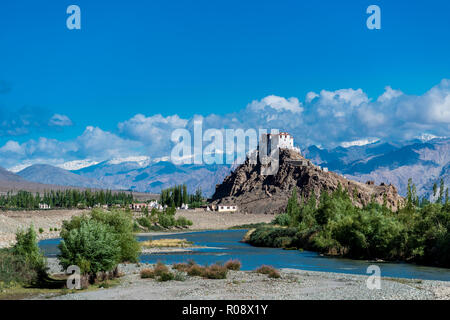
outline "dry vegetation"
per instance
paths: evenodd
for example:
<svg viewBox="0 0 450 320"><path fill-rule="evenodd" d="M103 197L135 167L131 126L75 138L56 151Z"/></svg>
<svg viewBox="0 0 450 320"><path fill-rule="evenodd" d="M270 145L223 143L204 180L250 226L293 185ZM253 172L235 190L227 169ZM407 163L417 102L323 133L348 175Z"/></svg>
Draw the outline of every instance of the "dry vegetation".
<svg viewBox="0 0 450 320"><path fill-rule="evenodd" d="M152 240L146 241L141 243L141 246L145 248L157 248L176 247L180 247L182 248L187 247L191 247L193 246L193 242L188 241L185 239L160 239L156 240Z"/></svg>

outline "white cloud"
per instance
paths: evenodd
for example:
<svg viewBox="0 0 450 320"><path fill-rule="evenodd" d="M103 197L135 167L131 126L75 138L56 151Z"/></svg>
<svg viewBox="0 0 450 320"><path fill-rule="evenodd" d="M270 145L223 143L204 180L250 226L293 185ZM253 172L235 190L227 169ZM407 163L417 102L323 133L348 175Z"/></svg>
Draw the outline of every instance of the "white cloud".
<svg viewBox="0 0 450 320"><path fill-rule="evenodd" d="M204 116L194 115L189 119L184 119L176 115L166 116L137 114L131 118L119 123L117 133L109 132L90 125L79 137L66 141L60 141L43 137L21 143L11 140L0 146L0 166L12 167L27 161L58 159L59 164L80 159L88 159L99 161L140 156L153 158L169 156L173 145L170 139L172 131L179 128L185 128L192 133L194 119L203 119L203 132L210 128L222 129L276 129L289 132L294 135L296 143L304 146L312 144L321 145L325 148L341 145L348 146L371 142L374 136L382 140L392 140L399 141L413 139L424 133L434 136L448 136L450 131L450 80L444 80L439 84L420 96L407 95L388 86L380 96L371 99L360 89L342 89L334 91L321 90L319 94L309 91L303 103L294 97L288 98L271 95L259 100L254 100L240 111L223 115L211 114ZM23 119L22 124L33 119L28 117Z"/></svg>
<svg viewBox="0 0 450 320"><path fill-rule="evenodd" d="M64 127L67 126L72 126L73 124L69 117L65 115L58 114L54 114L50 119L49 121L49 125L52 126Z"/></svg>
<svg viewBox="0 0 450 320"><path fill-rule="evenodd" d="M299 113L303 111L302 105L297 98L293 97L287 99L285 98L273 95L270 95L260 100L255 100L251 102L248 106L251 110L258 111L263 110L267 108L270 108L277 111L289 111L295 113Z"/></svg>
<svg viewBox="0 0 450 320"><path fill-rule="evenodd" d="M360 89L355 90L350 88L351 89L343 89L332 91L322 90L319 95L320 103L324 105L328 105L335 106L343 104L347 104L351 107L355 107L360 105L364 103L368 103L369 101L367 95Z"/></svg>
<svg viewBox="0 0 450 320"><path fill-rule="evenodd" d="M401 91L392 89L390 86L386 86L385 88L385 92L380 96L378 97L377 101L382 103L387 102L398 97L402 96L404 94Z"/></svg>
<svg viewBox="0 0 450 320"><path fill-rule="evenodd" d="M346 142L342 142L341 145L342 147L347 148L354 146L362 146L374 143L379 141L379 139L377 138L370 138L366 139L362 139L353 141Z"/></svg>

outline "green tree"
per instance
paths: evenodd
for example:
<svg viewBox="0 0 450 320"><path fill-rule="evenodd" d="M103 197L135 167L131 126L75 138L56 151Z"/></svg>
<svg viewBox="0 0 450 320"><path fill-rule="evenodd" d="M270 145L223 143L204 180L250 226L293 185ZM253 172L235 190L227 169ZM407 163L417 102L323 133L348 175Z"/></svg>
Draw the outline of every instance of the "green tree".
<svg viewBox="0 0 450 320"><path fill-rule="evenodd" d="M47 275L46 270L46 261L42 253L39 248L37 240L37 235L32 224L26 231L18 231L16 234L16 243L13 248L13 253L18 256L23 257L31 266L36 272L39 279L41 279Z"/></svg>
<svg viewBox="0 0 450 320"><path fill-rule="evenodd" d="M114 270L119 262L121 253L119 244L120 240L112 227L93 219L81 220L79 227L73 229L63 234L63 238L61 242L58 246L60 250L58 257L63 268L66 269L72 265L77 265L83 274L87 274L93 277L99 272L106 272Z"/></svg>

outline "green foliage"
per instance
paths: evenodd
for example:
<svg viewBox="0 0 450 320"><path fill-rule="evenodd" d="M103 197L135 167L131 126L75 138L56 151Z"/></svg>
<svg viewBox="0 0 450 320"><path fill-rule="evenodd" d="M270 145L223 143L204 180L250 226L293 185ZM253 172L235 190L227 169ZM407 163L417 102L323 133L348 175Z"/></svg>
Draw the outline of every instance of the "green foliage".
<svg viewBox="0 0 450 320"><path fill-rule="evenodd" d="M37 281L38 277L38 273L29 261L23 256L15 254L11 250L7 249L0 249L0 289L14 285L14 284L29 285Z"/></svg>
<svg viewBox="0 0 450 320"><path fill-rule="evenodd" d="M276 216L273 222L274 224L282 226L289 226L291 223L291 218L289 214L285 213L284 213Z"/></svg>
<svg viewBox="0 0 450 320"><path fill-rule="evenodd" d="M37 236L33 226L30 226L26 232L21 230L16 233L16 243L12 250L15 255L21 257L36 271L39 276L43 276L47 274L45 273L46 267L46 261L43 255L38 246L37 240Z"/></svg>
<svg viewBox="0 0 450 320"><path fill-rule="evenodd" d="M79 266L83 274L95 275L100 272L106 272L111 271L116 267L120 260L121 255L120 240L118 235L112 227L94 219L85 219L80 222L78 227L68 230L61 234L63 239L59 245L60 253L58 257L63 268L66 269L71 265L75 265Z"/></svg>
<svg viewBox="0 0 450 320"><path fill-rule="evenodd" d="M92 219L99 221L107 225L111 226L114 231L117 235L119 241L120 251L120 255L119 262L137 262L140 254L140 246L133 233L133 224L132 213L120 210L107 211L95 209L91 213Z"/></svg>
<svg viewBox="0 0 450 320"><path fill-rule="evenodd" d="M92 220L110 227L110 230L114 235L118 242L118 246L120 251L119 262L137 262L141 251L140 245L139 244L133 233L134 231L132 214L128 212L120 210L106 211L98 209L93 209L89 215L75 216L69 221L64 221L63 226L60 233L62 238L66 238L69 232L75 229L79 229L82 223Z"/></svg>
<svg viewBox="0 0 450 320"><path fill-rule="evenodd" d="M293 247L317 251L327 254L344 256L359 259L376 259L414 261L426 264L450 267L450 205L438 199L437 203L431 203L424 201L420 204L417 197L414 185L410 179L405 206L397 212L393 212L385 206L372 202L363 208L359 208L353 205L349 195L340 186L332 193L322 192L319 202L316 207L315 196L311 196L309 201L296 206L293 193L286 210L288 213L277 216L273 223L285 227L267 226L259 226L249 237L249 242L256 246L280 247L289 248Z"/></svg>

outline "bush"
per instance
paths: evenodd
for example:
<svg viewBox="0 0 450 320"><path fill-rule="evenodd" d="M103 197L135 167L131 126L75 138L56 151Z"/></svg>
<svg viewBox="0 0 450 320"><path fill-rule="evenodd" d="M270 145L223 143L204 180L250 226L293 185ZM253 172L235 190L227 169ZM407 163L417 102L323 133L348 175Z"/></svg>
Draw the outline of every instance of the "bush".
<svg viewBox="0 0 450 320"><path fill-rule="evenodd" d="M227 274L228 270L225 266L222 266L216 263L210 266L204 268L203 277L210 279L226 279Z"/></svg>
<svg viewBox="0 0 450 320"><path fill-rule="evenodd" d="M276 216L273 222L274 224L282 226L289 226L291 223L291 218L287 213L283 213Z"/></svg>
<svg viewBox="0 0 450 320"><path fill-rule="evenodd" d="M203 276L204 272L204 268L196 264L191 264L187 270L187 274L190 276Z"/></svg>
<svg viewBox="0 0 450 320"><path fill-rule="evenodd" d="M181 272L177 271L174 276L174 280L177 281L184 281L186 280L186 276Z"/></svg>
<svg viewBox="0 0 450 320"><path fill-rule="evenodd" d="M140 274L141 278L154 278L155 276L153 270L154 269L149 268L145 268L140 271Z"/></svg>
<svg viewBox="0 0 450 320"><path fill-rule="evenodd" d="M188 264L184 263L174 263L172 266L173 269L183 272L187 272L187 270L188 270L190 266Z"/></svg>
<svg viewBox="0 0 450 320"><path fill-rule="evenodd" d="M292 241L290 240L296 236L297 230L296 228L284 228L268 226L258 227L254 232L252 232L249 237L248 242L255 246L272 247L277 247L290 246ZM278 238L283 238L281 240Z"/></svg>
<svg viewBox="0 0 450 320"><path fill-rule="evenodd" d="M137 262L142 249L133 233L133 221L131 213L119 210L115 210L110 212L97 209L93 209L89 215L78 216L72 217L71 221L64 221L60 234L63 239L67 233L74 229L79 229L82 222L90 221L91 220L99 222L110 227L110 232L114 234L118 242L118 246L120 251L119 258L119 262Z"/></svg>
<svg viewBox="0 0 450 320"><path fill-rule="evenodd" d="M158 224L164 228L169 228L176 225L176 221L173 215L169 214L163 214L165 213L158 215Z"/></svg>
<svg viewBox="0 0 450 320"><path fill-rule="evenodd" d="M23 258L38 274L40 276L46 276L46 261L44 256L38 247L37 238L34 228L31 225L26 232L22 231L18 231L16 234L16 243L13 249L13 253L18 256Z"/></svg>
<svg viewBox="0 0 450 320"><path fill-rule="evenodd" d="M121 255L120 239L112 227L94 219L89 219L80 222L79 228L74 228L69 231L61 233L63 237L61 242L58 246L60 250L58 257L63 268L66 269L71 265L76 265L80 267L82 273L94 276L98 273L111 271L116 268L120 261Z"/></svg>
<svg viewBox="0 0 450 320"><path fill-rule="evenodd" d="M280 278L281 276L279 272L274 268L271 266L266 265L262 265L262 266L256 269L255 272L268 275L269 278Z"/></svg>
<svg viewBox="0 0 450 320"><path fill-rule="evenodd" d="M142 269L140 273L141 278L154 278L158 281L167 281L174 280L176 279L176 275L172 273L166 265L161 262L157 262L157 263L151 270L150 268Z"/></svg>
<svg viewBox="0 0 450 320"><path fill-rule="evenodd" d="M16 283L23 285L29 285L38 281L38 273L31 264L25 257L14 254L11 250L6 249L2 249L0 252L0 289L3 287L8 287Z"/></svg>
<svg viewBox="0 0 450 320"><path fill-rule="evenodd" d="M191 226L193 224L192 221L191 221L184 217L179 217L176 221L176 226L183 227Z"/></svg>
<svg viewBox="0 0 450 320"><path fill-rule="evenodd" d="M240 270L241 266L241 262L238 260L230 260L225 263L225 267L229 270L233 270L236 271Z"/></svg>
<svg viewBox="0 0 450 320"><path fill-rule="evenodd" d="M172 273L168 271L168 272L161 273L157 280L162 282L174 280L175 279L175 275Z"/></svg>

